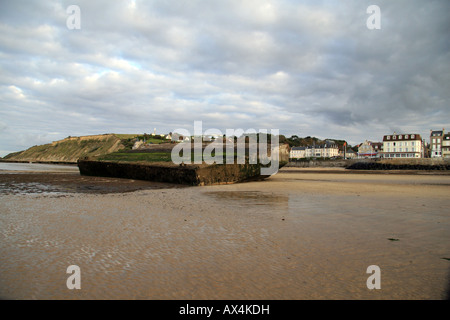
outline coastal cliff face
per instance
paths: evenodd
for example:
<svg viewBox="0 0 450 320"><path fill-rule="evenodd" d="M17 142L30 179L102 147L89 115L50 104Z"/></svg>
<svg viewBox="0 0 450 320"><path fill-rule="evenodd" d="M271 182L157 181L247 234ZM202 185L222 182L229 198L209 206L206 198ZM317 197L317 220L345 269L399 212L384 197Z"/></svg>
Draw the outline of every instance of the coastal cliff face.
<svg viewBox="0 0 450 320"><path fill-rule="evenodd" d="M112 134L106 134L102 135L98 135L75 137L70 137L48 144L38 146L34 146L26 150L10 154L4 157L3 160L9 161L26 162L51 162L72 163L76 163L79 158L84 157L95 157L114 152L124 148L124 146L116 135Z"/></svg>
<svg viewBox="0 0 450 320"><path fill-rule="evenodd" d="M290 152L290 148L288 144L283 144L279 146L279 163L283 165L288 163L289 161Z"/></svg>

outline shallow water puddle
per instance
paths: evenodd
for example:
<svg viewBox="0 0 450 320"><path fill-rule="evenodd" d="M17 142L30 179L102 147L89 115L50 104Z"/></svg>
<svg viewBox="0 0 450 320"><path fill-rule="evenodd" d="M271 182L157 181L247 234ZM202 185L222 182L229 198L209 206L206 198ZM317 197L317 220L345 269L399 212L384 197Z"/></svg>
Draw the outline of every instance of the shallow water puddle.
<svg viewBox="0 0 450 320"><path fill-rule="evenodd" d="M287 205L289 197L287 195L283 195L271 193L256 191L213 191L211 192L205 192L206 195L214 198L221 201L226 200L224 201L235 202L235 204L248 206L249 205L281 205L279 204Z"/></svg>

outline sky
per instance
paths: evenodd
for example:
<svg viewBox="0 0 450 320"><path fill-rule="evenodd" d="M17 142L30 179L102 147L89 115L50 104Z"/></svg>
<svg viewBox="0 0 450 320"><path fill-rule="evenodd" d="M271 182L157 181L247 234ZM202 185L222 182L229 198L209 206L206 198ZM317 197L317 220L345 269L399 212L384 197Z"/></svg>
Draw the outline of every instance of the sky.
<svg viewBox="0 0 450 320"><path fill-rule="evenodd" d="M399 0L287 1L252 0L86 1L46 1L0 0L0 156L71 136L113 133L167 133L180 128L193 132L194 121L202 121L203 130L214 128L224 133L228 129L278 130L287 137L293 135L346 140L352 145L368 140L381 142L383 135L395 132L420 134L429 140L430 130L450 129L450 0ZM375 22L373 12L366 12L370 4L380 7L379 29L367 28ZM66 11L70 5L76 5L80 10L78 20L75 11Z"/></svg>

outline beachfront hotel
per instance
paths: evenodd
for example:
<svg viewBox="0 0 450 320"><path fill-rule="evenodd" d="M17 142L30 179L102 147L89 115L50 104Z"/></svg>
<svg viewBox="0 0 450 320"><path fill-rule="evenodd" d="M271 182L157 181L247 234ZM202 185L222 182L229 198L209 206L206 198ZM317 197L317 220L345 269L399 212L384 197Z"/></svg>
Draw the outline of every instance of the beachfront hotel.
<svg viewBox="0 0 450 320"><path fill-rule="evenodd" d="M383 138L383 152L380 152L382 158L422 158L424 151L424 147L422 139L419 134L396 134L395 131L393 135L385 135Z"/></svg>

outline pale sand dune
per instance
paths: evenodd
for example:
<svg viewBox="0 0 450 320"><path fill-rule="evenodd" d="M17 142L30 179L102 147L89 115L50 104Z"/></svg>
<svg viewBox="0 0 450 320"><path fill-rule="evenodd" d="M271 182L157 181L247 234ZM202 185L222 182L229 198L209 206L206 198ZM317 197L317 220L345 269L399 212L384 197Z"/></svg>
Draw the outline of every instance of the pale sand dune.
<svg viewBox="0 0 450 320"><path fill-rule="evenodd" d="M139 191L120 194L65 194L67 196L1 195L0 222L0 297L30 299L300 299L446 299L449 283L450 261L442 258L450 258L450 176L322 173L286 172L282 171L266 181L218 186ZM73 263L81 268L82 279L81 290L68 290L66 286L66 268ZM366 286L368 265L378 265L381 269L381 290L369 290Z"/></svg>

